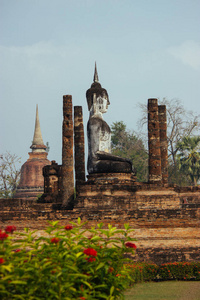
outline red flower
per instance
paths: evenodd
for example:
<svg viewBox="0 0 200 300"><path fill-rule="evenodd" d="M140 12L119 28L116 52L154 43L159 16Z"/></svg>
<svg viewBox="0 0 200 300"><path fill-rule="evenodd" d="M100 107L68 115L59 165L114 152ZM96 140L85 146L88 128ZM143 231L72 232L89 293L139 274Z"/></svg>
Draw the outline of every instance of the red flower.
<svg viewBox="0 0 200 300"><path fill-rule="evenodd" d="M21 251L21 249L15 249L14 252L17 253Z"/></svg>
<svg viewBox="0 0 200 300"><path fill-rule="evenodd" d="M111 273L115 270L114 269L113 267L109 267L108 272Z"/></svg>
<svg viewBox="0 0 200 300"><path fill-rule="evenodd" d="M97 256L97 251L95 249L91 248L88 248L84 250L83 253L89 256Z"/></svg>
<svg viewBox="0 0 200 300"><path fill-rule="evenodd" d="M3 258L0 258L0 264L3 264L5 261Z"/></svg>
<svg viewBox="0 0 200 300"><path fill-rule="evenodd" d="M67 225L63 228L65 228L65 230L71 230L73 227L71 225Z"/></svg>
<svg viewBox="0 0 200 300"><path fill-rule="evenodd" d="M79 297L79 299L86 300L86 298L84 297Z"/></svg>
<svg viewBox="0 0 200 300"><path fill-rule="evenodd" d="M85 259L89 262L97 261L96 260L96 258L92 257L90 257Z"/></svg>
<svg viewBox="0 0 200 300"><path fill-rule="evenodd" d="M8 237L8 235L4 232L0 232L0 240L2 240L2 241Z"/></svg>
<svg viewBox="0 0 200 300"><path fill-rule="evenodd" d="M12 226L8 226L5 228L5 232L9 233L13 233L16 229L16 227L11 225Z"/></svg>
<svg viewBox="0 0 200 300"><path fill-rule="evenodd" d="M57 244L59 242L59 238L55 237L51 239L51 243L53 243Z"/></svg>
<svg viewBox="0 0 200 300"><path fill-rule="evenodd" d="M136 249L137 248L135 244L130 242L128 242L124 245L129 248L133 248Z"/></svg>

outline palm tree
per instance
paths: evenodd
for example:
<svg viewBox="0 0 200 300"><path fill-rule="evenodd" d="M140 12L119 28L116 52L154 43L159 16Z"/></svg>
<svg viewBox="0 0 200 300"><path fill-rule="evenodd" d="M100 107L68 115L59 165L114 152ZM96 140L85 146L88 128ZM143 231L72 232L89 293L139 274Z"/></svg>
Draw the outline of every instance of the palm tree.
<svg viewBox="0 0 200 300"><path fill-rule="evenodd" d="M197 185L198 180L200 177L200 136L195 136L193 137L184 137L183 139L178 145L180 148L178 156L179 158L179 167L181 171L182 171L190 177L192 181L193 185Z"/></svg>

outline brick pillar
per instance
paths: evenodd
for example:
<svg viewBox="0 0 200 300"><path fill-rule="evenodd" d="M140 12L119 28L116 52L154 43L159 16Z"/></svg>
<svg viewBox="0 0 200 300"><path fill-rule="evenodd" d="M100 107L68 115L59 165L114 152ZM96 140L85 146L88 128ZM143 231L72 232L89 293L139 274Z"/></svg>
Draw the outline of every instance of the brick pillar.
<svg viewBox="0 0 200 300"><path fill-rule="evenodd" d="M158 108L157 99L148 99L148 137L149 157L149 183L160 184L161 184L162 179L161 168L161 162L160 141L160 132L159 127Z"/></svg>
<svg viewBox="0 0 200 300"><path fill-rule="evenodd" d="M74 183L73 168L74 164L73 157L73 129L72 108L72 96L70 95L67 95L63 96L63 135L62 140L63 138L62 151L62 205L64 206L68 206L69 208L73 205L74 195Z"/></svg>
<svg viewBox="0 0 200 300"><path fill-rule="evenodd" d="M78 192L79 186L85 182L85 160L84 141L84 134L83 121L82 106L74 106L74 136L75 156L75 170L76 190L77 194Z"/></svg>
<svg viewBox="0 0 200 300"><path fill-rule="evenodd" d="M166 110L166 106L164 105L159 105L158 108L159 123L160 133L160 140L161 158L161 163L162 179L162 183L164 184L168 184L168 152L167 133L167 127Z"/></svg>

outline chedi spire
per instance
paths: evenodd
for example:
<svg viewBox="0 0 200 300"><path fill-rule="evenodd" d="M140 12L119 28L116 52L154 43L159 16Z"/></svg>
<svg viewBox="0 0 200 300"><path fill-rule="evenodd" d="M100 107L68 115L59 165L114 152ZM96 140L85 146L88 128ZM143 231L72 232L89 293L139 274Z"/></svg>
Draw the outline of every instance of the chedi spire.
<svg viewBox="0 0 200 300"><path fill-rule="evenodd" d="M45 152L46 148L46 146L44 144L41 131L39 119L38 106L37 104L36 108L36 112L35 127L33 140L32 144L30 148L32 149L32 152Z"/></svg>
<svg viewBox="0 0 200 300"><path fill-rule="evenodd" d="M99 82L99 80L97 70L96 61L95 63L95 68L93 81L95 82Z"/></svg>

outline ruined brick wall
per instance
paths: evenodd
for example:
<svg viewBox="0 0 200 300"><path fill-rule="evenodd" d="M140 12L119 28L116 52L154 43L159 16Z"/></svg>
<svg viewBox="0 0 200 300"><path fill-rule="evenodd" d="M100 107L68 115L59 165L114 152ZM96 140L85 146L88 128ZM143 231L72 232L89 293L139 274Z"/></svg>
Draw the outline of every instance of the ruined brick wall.
<svg viewBox="0 0 200 300"><path fill-rule="evenodd" d="M0 199L0 228L10 225L15 225L20 231L25 227L29 227L33 229L39 229L41 235L44 227L48 225L48 220L59 220L61 225L66 225L71 221L75 221L79 216L84 221L88 221L87 227L94 226L98 223L103 222L105 226L111 224L118 228L123 228L124 223L129 223L134 230L133 236L138 239L136 243L138 247L135 258L136 261L152 261L157 263L161 263L173 261L200 261L200 197L199 188L193 188L181 189L169 192L168 197L166 191L162 188L155 190L144 187L134 193L134 198L130 207L131 193L129 189L129 196L122 198L123 190L118 189L119 195L116 190L110 191L110 197L105 189L104 198L93 198L93 207L90 202L91 192L94 194L95 190L84 191L89 194L85 196L85 208L78 207L73 210L59 210L53 203L39 204L34 201L16 199L6 200ZM113 203L119 207L113 206Z"/></svg>

